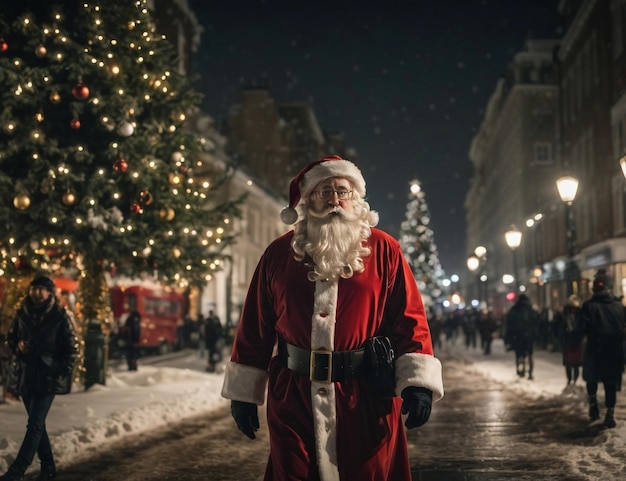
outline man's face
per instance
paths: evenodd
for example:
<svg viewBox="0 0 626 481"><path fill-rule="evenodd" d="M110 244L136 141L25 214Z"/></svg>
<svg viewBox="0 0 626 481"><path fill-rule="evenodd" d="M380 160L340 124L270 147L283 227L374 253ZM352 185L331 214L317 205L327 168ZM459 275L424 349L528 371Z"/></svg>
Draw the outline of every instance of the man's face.
<svg viewBox="0 0 626 481"><path fill-rule="evenodd" d="M354 214L353 197L353 189L350 183L347 179L338 177L333 177L320 182L313 190L310 195L310 210L319 216L324 214L333 212L340 208L349 214Z"/></svg>
<svg viewBox="0 0 626 481"><path fill-rule="evenodd" d="M29 293L31 299L35 305L40 305L44 303L48 300L52 293L46 288L42 286L31 286Z"/></svg>

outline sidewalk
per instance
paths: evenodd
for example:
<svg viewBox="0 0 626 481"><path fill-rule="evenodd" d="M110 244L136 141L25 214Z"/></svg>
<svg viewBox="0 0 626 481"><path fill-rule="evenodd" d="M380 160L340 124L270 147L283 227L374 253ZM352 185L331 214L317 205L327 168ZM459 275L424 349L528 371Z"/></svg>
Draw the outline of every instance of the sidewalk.
<svg viewBox="0 0 626 481"><path fill-rule="evenodd" d="M109 367L106 386L94 385L87 391L82 390L82 386L75 386L70 394L56 397L47 419L47 427L58 466L85 458L106 444L201 413L209 411L227 402L220 396L223 374L204 373L206 361L200 358L197 351L190 351L171 358L166 364L148 364L168 358L150 358L140 359L138 372L127 372L125 364L113 361ZM8 400L0 405L0 474L5 471L16 455L25 432L27 418L22 401ZM36 459L29 472L38 470L39 464ZM175 365L181 367L162 367L165 365Z"/></svg>

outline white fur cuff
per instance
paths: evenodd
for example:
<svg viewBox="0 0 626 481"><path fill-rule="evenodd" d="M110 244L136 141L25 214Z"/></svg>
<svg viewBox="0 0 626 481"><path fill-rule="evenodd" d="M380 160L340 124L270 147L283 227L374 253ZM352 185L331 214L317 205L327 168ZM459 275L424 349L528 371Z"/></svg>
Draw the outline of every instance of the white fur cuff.
<svg viewBox="0 0 626 481"><path fill-rule="evenodd" d="M264 405L266 387L268 378L268 372L257 368L229 361L226 367L223 385L221 393L222 397L229 399L253 403L259 405Z"/></svg>
<svg viewBox="0 0 626 481"><path fill-rule="evenodd" d="M433 392L433 401L437 401L443 397L444 393L441 362L433 356L424 354L414 353L408 353L399 357L396 361L396 393L399 397L403 390L409 386L414 386L427 388Z"/></svg>

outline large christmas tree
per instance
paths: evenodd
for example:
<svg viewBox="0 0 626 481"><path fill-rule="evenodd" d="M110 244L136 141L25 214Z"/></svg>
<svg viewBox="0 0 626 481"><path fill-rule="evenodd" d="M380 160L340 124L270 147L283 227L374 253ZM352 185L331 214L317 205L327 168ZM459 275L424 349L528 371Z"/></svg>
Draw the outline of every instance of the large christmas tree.
<svg viewBox="0 0 626 481"><path fill-rule="evenodd" d="M106 331L108 302L103 274L108 270L133 276L146 272L169 284L203 284L211 269L218 265L223 248L232 242L229 227L233 215L237 215L237 203L213 201L214 188L225 175L214 169L214 178L198 178L193 169L207 171L201 163L201 141L184 127L185 115L198 105L200 99L177 69L173 47L158 31L144 0L109 0L95 3L76 0L58 2L25 0L5 3L0 11L0 271L7 281L7 289L25 275L41 270L52 274L67 268L77 273L81 283L82 315L86 322L98 319Z"/></svg>
<svg viewBox="0 0 626 481"><path fill-rule="evenodd" d="M432 305L433 301L441 295L441 288L440 281L443 273L438 256L438 252L434 239L434 233L430 226L431 216L424 192L418 180L413 180L410 184L409 202L407 204L406 218L401 225L399 239L402 249L409 263L425 303L427 306Z"/></svg>

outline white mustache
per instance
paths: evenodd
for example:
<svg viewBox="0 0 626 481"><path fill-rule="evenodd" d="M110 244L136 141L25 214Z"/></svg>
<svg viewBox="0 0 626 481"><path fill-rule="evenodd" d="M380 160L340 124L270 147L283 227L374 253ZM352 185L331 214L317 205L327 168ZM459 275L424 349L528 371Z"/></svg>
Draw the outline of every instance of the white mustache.
<svg viewBox="0 0 626 481"><path fill-rule="evenodd" d="M317 218L322 218L326 217L330 215L338 215L345 218L348 215L344 209L340 206L333 206L331 205L323 210L322 212L315 212L311 210L309 212L310 215Z"/></svg>

